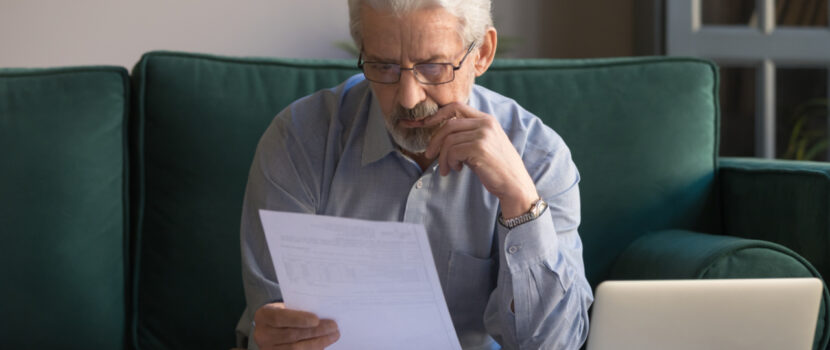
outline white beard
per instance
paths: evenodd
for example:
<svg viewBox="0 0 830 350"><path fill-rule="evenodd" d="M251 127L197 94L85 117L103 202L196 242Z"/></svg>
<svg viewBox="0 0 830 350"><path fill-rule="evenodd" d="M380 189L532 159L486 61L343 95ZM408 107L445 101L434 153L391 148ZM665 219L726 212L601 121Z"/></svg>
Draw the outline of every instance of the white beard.
<svg viewBox="0 0 830 350"><path fill-rule="evenodd" d="M416 154L424 152L428 146L434 131L442 125L427 128L406 128L398 125L398 120L420 120L428 116L435 114L440 107L432 101L423 101L411 109L405 109L399 105L391 115L384 118L387 129L391 135L396 144L404 150Z"/></svg>

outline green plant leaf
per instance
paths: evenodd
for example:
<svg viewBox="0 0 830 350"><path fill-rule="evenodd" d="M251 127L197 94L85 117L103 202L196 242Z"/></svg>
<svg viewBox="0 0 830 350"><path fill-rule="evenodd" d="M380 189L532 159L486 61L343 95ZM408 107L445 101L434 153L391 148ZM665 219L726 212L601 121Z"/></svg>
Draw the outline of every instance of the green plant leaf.
<svg viewBox="0 0 830 350"><path fill-rule="evenodd" d="M812 98L798 105L793 112L792 115L797 117L801 115L806 113L809 109L819 109L826 113L827 113L828 102L828 98Z"/></svg>
<svg viewBox="0 0 830 350"><path fill-rule="evenodd" d="M792 129L790 137L788 143L787 151L785 153L785 158L789 158L791 159L795 157L796 148L799 141L800 135L801 130L806 120L807 119L803 117L799 117L796 121Z"/></svg>
<svg viewBox="0 0 830 350"><path fill-rule="evenodd" d="M826 153L828 146L828 141L826 138L813 145L810 149L805 152L803 160L813 160L822 153Z"/></svg>
<svg viewBox="0 0 830 350"><path fill-rule="evenodd" d="M804 160L810 159L827 148L827 135L826 130L806 129L809 121L819 119L828 119L828 98L812 98L802 103L795 108L795 111L789 119L793 121L787 148L784 154L784 158Z"/></svg>
<svg viewBox="0 0 830 350"><path fill-rule="evenodd" d="M800 139L798 143L795 159L798 160L804 160L804 156L807 145L808 140L804 139Z"/></svg>

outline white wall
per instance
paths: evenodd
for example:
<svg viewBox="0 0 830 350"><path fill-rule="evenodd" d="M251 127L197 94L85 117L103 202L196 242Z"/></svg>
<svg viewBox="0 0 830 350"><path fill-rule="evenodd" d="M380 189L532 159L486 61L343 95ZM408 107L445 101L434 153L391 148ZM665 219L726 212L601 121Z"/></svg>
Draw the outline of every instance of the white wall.
<svg viewBox="0 0 830 350"><path fill-rule="evenodd" d="M211 53L238 56L257 56L315 58L349 58L349 54L334 46L335 41L351 41L348 31L347 5L346 0L39 0L0 0L0 67L36 67L66 65L110 64L131 68L144 52L160 49Z"/></svg>
<svg viewBox="0 0 830 350"><path fill-rule="evenodd" d="M131 68L144 52L155 50L187 51L239 56L314 58L350 58L349 54L333 45L339 41L350 41L346 0L7 0L0 0L0 67L33 67L102 64L118 65ZM500 35L523 40L505 57L590 57L631 55L631 0L595 0L573 1L529 0L493 0L494 18Z"/></svg>

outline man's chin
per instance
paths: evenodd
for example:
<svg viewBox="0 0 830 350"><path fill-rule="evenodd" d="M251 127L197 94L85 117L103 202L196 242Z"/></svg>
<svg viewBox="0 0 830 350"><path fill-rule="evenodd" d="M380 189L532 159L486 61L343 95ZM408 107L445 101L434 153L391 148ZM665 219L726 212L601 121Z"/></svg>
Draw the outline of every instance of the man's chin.
<svg viewBox="0 0 830 350"><path fill-rule="evenodd" d="M413 154L421 154L425 152L427 147L428 143L413 142L397 142L398 146L403 150Z"/></svg>
<svg viewBox="0 0 830 350"><path fill-rule="evenodd" d="M419 154L425 152L430 140L431 131L428 131L424 129L406 129L400 130L400 129L392 135L395 142L401 149L414 154ZM424 135L421 133L427 133L430 135Z"/></svg>

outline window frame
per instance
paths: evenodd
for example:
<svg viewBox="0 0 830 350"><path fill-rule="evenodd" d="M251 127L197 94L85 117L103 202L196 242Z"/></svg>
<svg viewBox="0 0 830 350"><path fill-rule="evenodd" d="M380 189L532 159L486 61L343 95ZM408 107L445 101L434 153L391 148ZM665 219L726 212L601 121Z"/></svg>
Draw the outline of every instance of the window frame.
<svg viewBox="0 0 830 350"><path fill-rule="evenodd" d="M776 25L775 0L756 0L757 26L743 25L703 25L702 20L702 0L666 0L666 45L667 55L691 56L709 58L723 66L747 66L756 67L755 156L770 159L776 156L776 68L817 67L830 68L830 27L780 27ZM830 69L828 69L828 82L830 82ZM828 17L830 20L830 6L828 6ZM828 123L828 135L830 135L830 123Z"/></svg>

